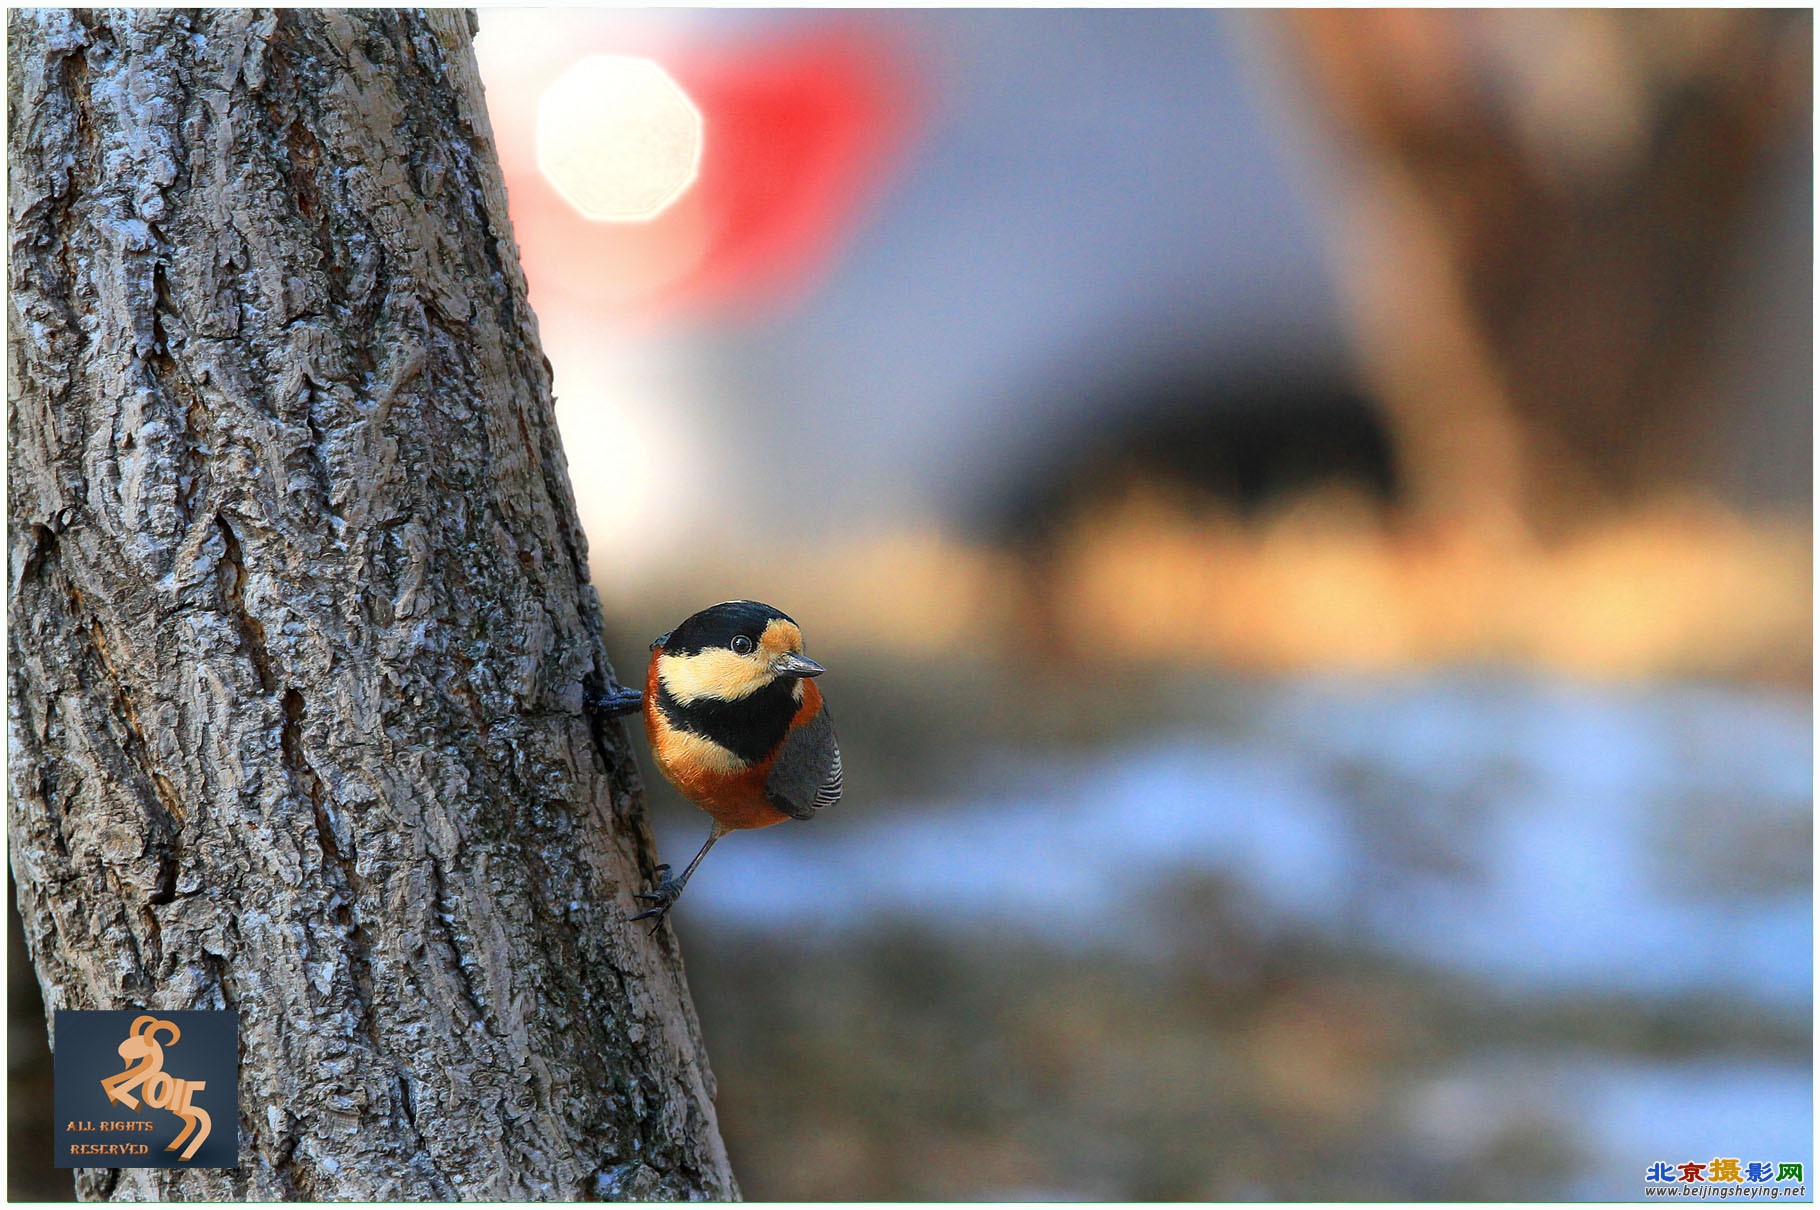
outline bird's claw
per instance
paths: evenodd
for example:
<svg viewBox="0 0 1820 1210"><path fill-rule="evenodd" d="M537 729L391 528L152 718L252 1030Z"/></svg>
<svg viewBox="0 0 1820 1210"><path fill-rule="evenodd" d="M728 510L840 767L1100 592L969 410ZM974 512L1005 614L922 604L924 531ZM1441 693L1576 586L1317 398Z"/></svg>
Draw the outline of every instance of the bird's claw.
<svg viewBox="0 0 1820 1210"><path fill-rule="evenodd" d="M602 692L584 691L583 706L590 712L610 717L618 717L636 712L643 706L643 691L620 686Z"/></svg>
<svg viewBox="0 0 1820 1210"><path fill-rule="evenodd" d="M634 898L655 905L631 917L634 921L648 919L660 922L680 896L684 885L678 880L664 876L650 892L636 892ZM661 875L669 870L669 865L658 866L657 873Z"/></svg>

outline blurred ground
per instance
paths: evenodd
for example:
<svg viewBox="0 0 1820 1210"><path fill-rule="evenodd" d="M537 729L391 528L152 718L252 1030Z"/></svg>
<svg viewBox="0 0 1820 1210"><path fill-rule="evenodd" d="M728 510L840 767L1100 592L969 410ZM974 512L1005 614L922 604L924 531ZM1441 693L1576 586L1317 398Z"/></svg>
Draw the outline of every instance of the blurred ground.
<svg viewBox="0 0 1820 1210"><path fill-rule="evenodd" d="M1653 1159L1687 1155L1805 1156L1811 1137L1811 713L1802 697L1704 687L1600 689L1497 673L1276 683L1167 678L1140 695L1116 680L1031 683L976 669L972 706L906 752L901 721L922 709L857 653L822 653L855 780L843 814L746 835L718 849L677 916L721 1091L722 1122L748 1197L769 1199L1631 1199ZM697 844L697 822L679 807L660 839L672 858ZM1148 708L1108 717L1107 703L1133 700Z"/></svg>

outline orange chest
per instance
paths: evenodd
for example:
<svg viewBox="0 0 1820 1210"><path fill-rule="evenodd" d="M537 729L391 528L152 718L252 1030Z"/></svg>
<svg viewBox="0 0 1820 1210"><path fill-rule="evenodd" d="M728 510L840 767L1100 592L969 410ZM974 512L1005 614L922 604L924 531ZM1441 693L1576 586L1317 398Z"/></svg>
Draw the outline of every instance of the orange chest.
<svg viewBox="0 0 1820 1210"><path fill-rule="evenodd" d="M770 804L764 792L766 780L777 755L776 749L757 760L747 761L714 740L672 724L659 705L660 687L655 656L648 668L644 712L648 741L661 774L682 794L727 828L746 829L770 826L790 817ZM803 682L803 698L792 718L791 729L812 718L821 709L821 695L811 682Z"/></svg>

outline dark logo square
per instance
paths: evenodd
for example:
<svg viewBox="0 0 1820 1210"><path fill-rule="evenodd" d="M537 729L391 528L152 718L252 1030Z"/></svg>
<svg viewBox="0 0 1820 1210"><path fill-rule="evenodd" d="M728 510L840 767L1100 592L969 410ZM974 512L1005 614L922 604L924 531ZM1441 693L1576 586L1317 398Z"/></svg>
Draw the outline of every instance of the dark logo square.
<svg viewBox="0 0 1820 1210"><path fill-rule="evenodd" d="M54 1044L55 1127L54 1162L57 1167L238 1167L238 1013L228 1010L143 1012L137 1011L58 1010L55 1015Z"/></svg>

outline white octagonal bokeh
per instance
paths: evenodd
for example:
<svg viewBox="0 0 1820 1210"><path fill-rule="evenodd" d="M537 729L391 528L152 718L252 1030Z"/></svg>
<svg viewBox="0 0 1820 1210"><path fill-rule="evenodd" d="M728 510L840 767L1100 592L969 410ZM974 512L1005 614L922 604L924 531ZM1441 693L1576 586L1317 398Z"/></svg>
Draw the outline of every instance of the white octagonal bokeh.
<svg viewBox="0 0 1820 1210"><path fill-rule="evenodd" d="M539 100L536 146L539 169L560 195L584 217L598 221L638 222L655 218L686 193L699 174L703 139L703 117L687 94L661 66L646 58L594 54L579 61L550 84Z"/></svg>

